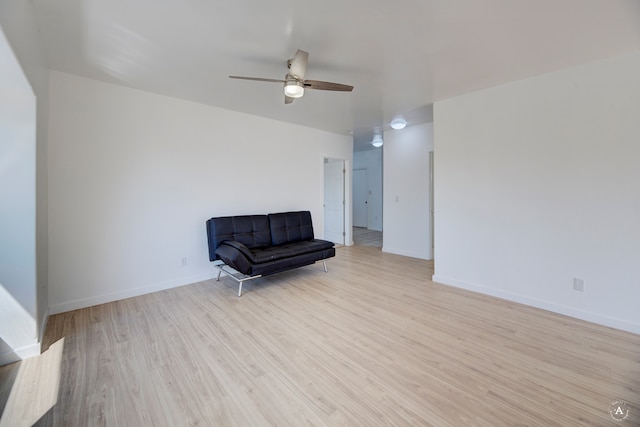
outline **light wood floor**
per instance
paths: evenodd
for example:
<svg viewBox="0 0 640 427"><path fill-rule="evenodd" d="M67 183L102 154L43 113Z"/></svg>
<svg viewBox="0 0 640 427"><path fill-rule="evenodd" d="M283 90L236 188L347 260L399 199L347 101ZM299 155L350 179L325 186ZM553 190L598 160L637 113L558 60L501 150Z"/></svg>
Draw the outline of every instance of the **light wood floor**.
<svg viewBox="0 0 640 427"><path fill-rule="evenodd" d="M385 253L371 246L339 247L325 274L319 264L245 283L243 296L238 299L236 285L231 279L213 280L50 317L44 345L65 336L59 402L38 425L61 426L428 426L628 426L640 424L640 336L627 333L430 282L432 263ZM618 399L632 404L628 420L616 423L609 414L609 404Z"/></svg>
<svg viewBox="0 0 640 427"><path fill-rule="evenodd" d="M62 355L64 346L64 337L55 343L50 345L48 350L37 356L29 358L18 363L9 369L15 372L15 375L0 375L0 403L0 427L30 427L46 414L57 402L59 391Z"/></svg>
<svg viewBox="0 0 640 427"><path fill-rule="evenodd" d="M353 227L353 240L355 245L359 245L379 247L383 247L383 232L372 230L362 227Z"/></svg>

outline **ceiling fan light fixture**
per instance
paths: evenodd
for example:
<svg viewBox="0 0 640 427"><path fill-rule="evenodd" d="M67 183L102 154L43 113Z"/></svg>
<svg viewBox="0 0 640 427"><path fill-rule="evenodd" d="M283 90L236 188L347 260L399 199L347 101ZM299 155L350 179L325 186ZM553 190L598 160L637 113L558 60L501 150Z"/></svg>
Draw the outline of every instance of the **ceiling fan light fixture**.
<svg viewBox="0 0 640 427"><path fill-rule="evenodd" d="M301 98L304 94L304 88L303 83L295 79L287 79L284 88L284 92L285 96L292 98Z"/></svg>
<svg viewBox="0 0 640 427"><path fill-rule="evenodd" d="M407 121L402 118L396 118L391 121L390 126L395 130L400 130L405 128L407 124L406 122Z"/></svg>

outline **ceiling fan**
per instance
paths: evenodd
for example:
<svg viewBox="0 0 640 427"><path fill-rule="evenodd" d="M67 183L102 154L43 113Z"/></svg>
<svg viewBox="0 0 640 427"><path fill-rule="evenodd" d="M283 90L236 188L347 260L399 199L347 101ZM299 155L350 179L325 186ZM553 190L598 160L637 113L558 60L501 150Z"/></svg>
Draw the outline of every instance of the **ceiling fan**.
<svg viewBox="0 0 640 427"><path fill-rule="evenodd" d="M258 81L284 83L285 104L291 104L295 99L304 96L304 89L313 89L335 91L345 91L349 92L353 90L353 86L329 82L314 80L305 80L304 78L308 62L308 52L301 50L297 50L295 56L287 61L287 65L289 69L284 80L236 76L229 76L229 78Z"/></svg>

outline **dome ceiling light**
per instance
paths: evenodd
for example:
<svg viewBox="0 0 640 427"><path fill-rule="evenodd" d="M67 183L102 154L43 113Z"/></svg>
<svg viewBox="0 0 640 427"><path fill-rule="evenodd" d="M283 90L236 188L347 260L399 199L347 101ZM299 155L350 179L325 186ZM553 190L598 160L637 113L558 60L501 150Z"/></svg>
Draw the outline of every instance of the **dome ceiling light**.
<svg viewBox="0 0 640 427"><path fill-rule="evenodd" d="M371 142L372 145L377 148L382 146L383 144L383 140L381 135L379 134L375 134Z"/></svg>
<svg viewBox="0 0 640 427"><path fill-rule="evenodd" d="M407 124L405 119L401 118L402 117L397 117L391 121L390 126L395 130L400 130L405 128Z"/></svg>

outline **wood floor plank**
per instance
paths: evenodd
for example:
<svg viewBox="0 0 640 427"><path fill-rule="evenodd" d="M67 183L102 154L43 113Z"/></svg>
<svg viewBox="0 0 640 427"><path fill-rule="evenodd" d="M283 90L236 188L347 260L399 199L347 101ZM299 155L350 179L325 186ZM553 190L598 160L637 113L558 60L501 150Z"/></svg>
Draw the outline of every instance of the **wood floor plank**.
<svg viewBox="0 0 640 427"><path fill-rule="evenodd" d="M57 401L60 381L61 368L60 368L64 345L64 337L51 345L47 351L35 357L24 360L15 364L18 371L16 376L12 381L12 387L7 401L0 418L0 427L28 427L33 425L51 409Z"/></svg>
<svg viewBox="0 0 640 427"><path fill-rule="evenodd" d="M374 246L338 247L336 257L328 261L329 273L316 265L246 282L242 298L236 297L237 285L229 279L212 280L50 317L45 336L45 346L65 336L59 402L39 425L56 426L116 425L121 426L305 426L575 426L640 425L640 336L431 282L433 262L383 253ZM625 424L615 423L607 409L613 400L625 400L633 406Z"/></svg>

